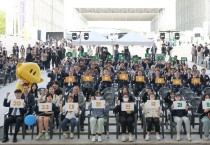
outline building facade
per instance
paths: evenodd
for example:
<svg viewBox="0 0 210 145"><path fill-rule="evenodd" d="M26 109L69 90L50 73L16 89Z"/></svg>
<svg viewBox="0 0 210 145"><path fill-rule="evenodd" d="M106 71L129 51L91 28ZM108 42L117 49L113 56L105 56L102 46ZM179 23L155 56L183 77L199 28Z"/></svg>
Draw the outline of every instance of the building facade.
<svg viewBox="0 0 210 145"><path fill-rule="evenodd" d="M193 31L196 29L194 28L199 28L202 30L203 36L208 35L210 34L210 22L209 24L210 18L209 10L210 6L210 0L176 0L176 29L183 31Z"/></svg>
<svg viewBox="0 0 210 145"><path fill-rule="evenodd" d="M33 39L37 39L45 41L46 37L46 32L57 32L64 31L64 0L11 0L12 4L8 7L7 11L6 24L6 33L12 35Z"/></svg>

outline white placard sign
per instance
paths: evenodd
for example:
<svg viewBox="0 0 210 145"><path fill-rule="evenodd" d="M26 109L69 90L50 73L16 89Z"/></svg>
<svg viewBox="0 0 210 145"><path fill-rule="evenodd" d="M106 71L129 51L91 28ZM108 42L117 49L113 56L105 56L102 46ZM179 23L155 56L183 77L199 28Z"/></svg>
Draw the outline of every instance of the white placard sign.
<svg viewBox="0 0 210 145"><path fill-rule="evenodd" d="M10 104L10 108L24 108L24 99L15 99L11 100Z"/></svg>
<svg viewBox="0 0 210 145"><path fill-rule="evenodd" d="M186 101L173 101L174 109L186 109Z"/></svg>
<svg viewBox="0 0 210 145"><path fill-rule="evenodd" d="M160 107L160 100L147 100L147 102L145 104L145 108L156 108Z"/></svg>
<svg viewBox="0 0 210 145"><path fill-rule="evenodd" d="M121 103L121 111L134 111L134 103Z"/></svg>
<svg viewBox="0 0 210 145"><path fill-rule="evenodd" d="M91 102L92 104L92 108L105 108L105 100L93 100Z"/></svg>
<svg viewBox="0 0 210 145"><path fill-rule="evenodd" d="M77 111L78 109L78 103L66 103L65 106L65 111Z"/></svg>
<svg viewBox="0 0 210 145"><path fill-rule="evenodd" d="M40 113L41 112L52 111L52 103L40 103L38 105Z"/></svg>
<svg viewBox="0 0 210 145"><path fill-rule="evenodd" d="M202 101L202 105L203 109L209 109L210 107L210 101Z"/></svg>

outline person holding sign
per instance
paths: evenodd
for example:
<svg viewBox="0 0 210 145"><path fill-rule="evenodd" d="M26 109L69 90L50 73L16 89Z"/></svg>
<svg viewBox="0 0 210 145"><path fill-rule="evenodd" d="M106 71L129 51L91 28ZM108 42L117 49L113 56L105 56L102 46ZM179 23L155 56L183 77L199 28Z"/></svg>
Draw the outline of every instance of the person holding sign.
<svg viewBox="0 0 210 145"><path fill-rule="evenodd" d="M189 79L188 81L190 86L190 88L193 92L198 94L198 96L200 96L202 91L201 90L201 82L200 78L197 74L197 71L195 70L193 70L192 75Z"/></svg>
<svg viewBox="0 0 210 145"><path fill-rule="evenodd" d="M183 82L182 84L182 79L179 72L176 70L174 74L171 78L172 90L175 92L179 92L183 85L182 86Z"/></svg>
<svg viewBox="0 0 210 145"><path fill-rule="evenodd" d="M83 78L81 82L81 83L83 87L82 86L83 90L82 88L83 93L86 97L86 101L89 101L90 98L89 98L92 93L94 89L94 81L93 74L89 71L91 70L87 70L86 73L85 71L82 77Z"/></svg>
<svg viewBox="0 0 210 145"><path fill-rule="evenodd" d="M60 112L63 112L63 114L65 117L61 122L61 126L63 133L64 137L67 138L70 136L67 133L66 128L68 123L72 124L71 125L71 128L70 137L72 140L74 135L73 132L74 134L74 129L77 124L77 119L76 121L78 114L79 116L79 108L74 108L74 106L73 106L74 104L69 104L71 105L67 106L68 103L74 103L74 97L71 95L68 96L67 104L64 106L63 107L61 103L60 106ZM72 111L67 111L67 110L71 110Z"/></svg>
<svg viewBox="0 0 210 145"><path fill-rule="evenodd" d="M104 122L106 121L108 113L109 113L109 106L107 102L103 103L101 102L104 100L100 92L96 92L95 95L95 97L91 97L91 102L89 106L88 105L88 110L90 110L90 128L92 136L92 142L95 142L96 140L96 134L98 134L98 142L101 142L102 140L101 135L103 132L104 126ZM94 101L95 99L96 101L96 102ZM97 104L92 104L95 103ZM102 105L104 106L101 106Z"/></svg>
<svg viewBox="0 0 210 145"><path fill-rule="evenodd" d="M13 142L17 142L17 135L19 131L20 126L22 125L24 116L27 111L24 106L25 106L25 102L23 105L21 102L21 95L22 91L20 89L16 89L14 92L16 101L11 100L11 101L8 102L8 98L10 94L10 92L7 93L3 103L4 108L5 107L9 107L8 119L7 117L4 121L4 134L3 138L2 143L8 142L9 141L8 134L9 126L14 123L16 123L15 128L15 130L13 138ZM20 102L17 102L17 100L20 100Z"/></svg>
<svg viewBox="0 0 210 145"><path fill-rule="evenodd" d="M37 135L36 140L38 140L43 136L42 131L44 125L44 127L46 132L45 133L46 140L50 139L49 138L48 131L50 118L54 113L58 114L59 112L59 111L55 104L53 103L52 103L53 95L51 94L47 94L46 97L46 99L44 103L39 103L35 108L35 110L37 117L38 126L39 130L38 137ZM52 108L51 109L49 104L52 104ZM48 111L49 109L51 111ZM46 109L47 111L45 111ZM45 104L46 103L48 104Z"/></svg>
<svg viewBox="0 0 210 145"><path fill-rule="evenodd" d="M190 121L188 117L187 118L188 111L188 107L186 105L186 101L182 101L181 96L180 94L176 94L175 97L175 101L173 102L171 114L172 115L172 119L177 123L177 141L180 141L180 135L182 127L182 123L184 122L186 128L187 136L187 140L190 141L191 141L190 129L191 125L190 127Z"/></svg>
<svg viewBox="0 0 210 145"><path fill-rule="evenodd" d="M79 107L81 111L80 119L81 131L84 131L84 127L85 113L85 109L86 103L84 99L85 98L83 94L84 93L80 93L79 94L80 90L79 86L75 86L73 89L74 103L78 103L79 105Z"/></svg>
<svg viewBox="0 0 210 145"><path fill-rule="evenodd" d="M113 86L112 85L113 81L113 77L109 75L109 72L107 68L104 68L102 76L100 78L101 85L100 86L100 91L103 91L105 88Z"/></svg>
<svg viewBox="0 0 210 145"><path fill-rule="evenodd" d="M125 68L121 68L120 73L118 74L116 82L118 83L118 88L122 88L124 86L128 86L130 81L129 80L129 76L126 72L126 69Z"/></svg>
<svg viewBox="0 0 210 145"><path fill-rule="evenodd" d="M164 78L161 76L160 71L161 70L157 69L154 77L152 78L151 82L153 85L154 83L153 88L156 93L157 95L157 93L160 88L164 86L165 82Z"/></svg>
<svg viewBox="0 0 210 145"><path fill-rule="evenodd" d="M147 83L145 76L141 73L143 72L139 70L137 74L137 76L136 74L133 78L134 90L134 95L137 96L138 96L139 92L140 92L145 88L146 84L146 81Z"/></svg>
<svg viewBox="0 0 210 145"><path fill-rule="evenodd" d="M149 104L148 100L156 100L155 99L156 97L154 93L151 93L149 96L149 98L145 104L142 104L143 111L146 119L147 125L147 134L145 138L145 139L147 142L150 138L150 133L152 130L152 126L154 123L156 135L156 138L158 141L162 139L160 138L159 134L160 130L160 125L159 121L161 113L160 109L160 105L157 104L157 102L153 102L151 101Z"/></svg>
<svg viewBox="0 0 210 145"><path fill-rule="evenodd" d="M120 100L118 101L123 102L123 98L124 94L128 94L129 96L129 100L134 102L135 100L135 99L131 93L129 92L129 88L124 86L124 87L121 88L118 94L118 99L116 100Z"/></svg>
<svg viewBox="0 0 210 145"><path fill-rule="evenodd" d="M129 141L129 142L133 142L133 139L132 134L134 127L133 129L133 124L135 120L135 113L137 113L138 109L136 105L135 104L133 110L124 111L123 112L121 107L122 103L133 103L133 102L129 100L129 98L128 94L124 94L122 99L124 100L121 103L120 100L118 100L117 105L113 110L114 114L119 113L119 122L121 123L122 137L122 142L125 142L126 140L126 128L128 129Z"/></svg>
<svg viewBox="0 0 210 145"><path fill-rule="evenodd" d="M200 117L203 124L204 140L207 140L205 141L209 140L209 136L210 124L210 107L206 107L205 109L202 102L205 101L210 101L210 96L209 94L205 94L202 98L198 108L197 113L201 114Z"/></svg>
<svg viewBox="0 0 210 145"><path fill-rule="evenodd" d="M209 86L209 83L210 79L208 75L206 75L206 70L204 67L201 71L200 79L201 81L201 90L202 90Z"/></svg>
<svg viewBox="0 0 210 145"><path fill-rule="evenodd" d="M66 74L64 83L64 87L66 91L70 90L72 88L77 85L78 82L76 81L78 81L76 77L77 76L73 76L73 72L71 71L70 70L68 74Z"/></svg>

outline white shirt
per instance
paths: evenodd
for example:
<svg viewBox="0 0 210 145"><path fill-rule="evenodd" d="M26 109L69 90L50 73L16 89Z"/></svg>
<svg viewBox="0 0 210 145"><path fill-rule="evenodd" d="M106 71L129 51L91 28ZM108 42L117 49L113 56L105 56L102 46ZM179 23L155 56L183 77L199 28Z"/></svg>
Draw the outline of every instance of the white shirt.
<svg viewBox="0 0 210 145"><path fill-rule="evenodd" d="M17 111L15 116L17 116L21 115L20 112L19 108L17 108ZM15 108L14 107L11 115L14 115Z"/></svg>

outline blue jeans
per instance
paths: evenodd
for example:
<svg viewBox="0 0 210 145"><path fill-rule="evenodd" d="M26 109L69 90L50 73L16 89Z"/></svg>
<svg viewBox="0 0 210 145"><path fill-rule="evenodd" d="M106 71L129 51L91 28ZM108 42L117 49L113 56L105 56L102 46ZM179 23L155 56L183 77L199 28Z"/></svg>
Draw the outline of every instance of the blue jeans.
<svg viewBox="0 0 210 145"><path fill-rule="evenodd" d="M73 134L74 130L75 126L76 126L77 122L75 118L70 119L70 120L67 118L66 118L62 121L61 122L61 127L63 131L66 131L66 127L69 122L71 125L71 131Z"/></svg>
<svg viewBox="0 0 210 145"><path fill-rule="evenodd" d="M207 138L209 135L210 123L210 119L206 116L204 116L201 120L203 123L203 128L204 134Z"/></svg>

